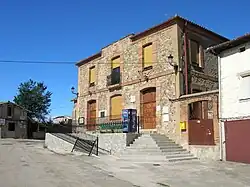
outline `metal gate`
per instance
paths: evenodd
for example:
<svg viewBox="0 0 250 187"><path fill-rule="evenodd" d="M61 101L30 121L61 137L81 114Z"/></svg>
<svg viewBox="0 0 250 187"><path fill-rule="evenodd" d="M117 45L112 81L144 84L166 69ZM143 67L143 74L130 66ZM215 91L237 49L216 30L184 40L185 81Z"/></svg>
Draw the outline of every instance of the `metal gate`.
<svg viewBox="0 0 250 187"><path fill-rule="evenodd" d="M189 104L189 113L188 128L189 144L192 145L215 145L214 138L214 130L213 119L208 119L208 108L209 108L208 104L209 104L207 100L205 101L200 101L194 102Z"/></svg>
<svg viewBox="0 0 250 187"><path fill-rule="evenodd" d="M215 145L214 140L213 119L202 119L200 120L189 120L188 122L188 126L189 144L192 145Z"/></svg>
<svg viewBox="0 0 250 187"><path fill-rule="evenodd" d="M239 162L246 163L250 163L250 148L249 144L250 140L250 119L246 120L243 120L227 121L224 123L225 129L226 156L226 160L229 161Z"/></svg>

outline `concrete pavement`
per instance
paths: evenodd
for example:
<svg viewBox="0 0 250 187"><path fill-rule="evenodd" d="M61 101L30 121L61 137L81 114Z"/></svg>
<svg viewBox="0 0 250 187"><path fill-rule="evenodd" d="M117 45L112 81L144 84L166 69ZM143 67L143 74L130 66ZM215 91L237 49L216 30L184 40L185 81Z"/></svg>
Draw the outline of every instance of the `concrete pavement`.
<svg viewBox="0 0 250 187"><path fill-rule="evenodd" d="M59 155L51 152L43 148L43 142L39 141L7 140L0 140L0 187L40 187L44 186L49 187L86 187L97 187L101 186L116 187L130 187L134 186L147 187L160 187L164 186L177 187L209 187L213 186L220 187L245 187L250 186L250 165L225 162L200 162L199 160L189 161L185 161L174 163L165 162L153 163L131 163L127 161L122 161L114 157L108 156L103 156L99 158L94 157L71 155Z"/></svg>
<svg viewBox="0 0 250 187"><path fill-rule="evenodd" d="M50 187L108 187L112 186L127 187L132 187L133 185L129 182L118 179L109 173L95 167L88 163L76 161L73 156L68 156L58 155L48 151L49 150L43 148L43 142L39 141L2 139L0 141L0 187L44 187L42 186Z"/></svg>

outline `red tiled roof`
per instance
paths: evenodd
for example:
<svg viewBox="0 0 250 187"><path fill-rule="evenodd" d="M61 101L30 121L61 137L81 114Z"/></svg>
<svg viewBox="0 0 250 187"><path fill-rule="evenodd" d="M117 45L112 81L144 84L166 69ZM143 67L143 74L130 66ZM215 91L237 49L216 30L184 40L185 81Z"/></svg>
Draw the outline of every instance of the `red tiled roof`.
<svg viewBox="0 0 250 187"><path fill-rule="evenodd" d="M245 43L250 42L250 33L248 33L244 35L229 41L207 48L209 49L206 50L215 54L217 54L221 53L221 52L226 50L240 45Z"/></svg>
<svg viewBox="0 0 250 187"><path fill-rule="evenodd" d="M216 37L221 39L224 40L228 40L228 39L214 32L191 21L177 15L173 17L162 23L152 27L131 37L131 38L133 41L145 36L149 35L155 32L168 27L174 24L178 21L187 22L187 23L192 25L196 27L197 28L204 30L209 33Z"/></svg>

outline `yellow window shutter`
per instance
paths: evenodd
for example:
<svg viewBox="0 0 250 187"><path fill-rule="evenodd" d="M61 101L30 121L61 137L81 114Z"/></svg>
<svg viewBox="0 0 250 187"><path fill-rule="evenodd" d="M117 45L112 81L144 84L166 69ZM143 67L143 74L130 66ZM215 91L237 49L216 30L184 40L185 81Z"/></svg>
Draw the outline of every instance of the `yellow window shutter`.
<svg viewBox="0 0 250 187"><path fill-rule="evenodd" d="M114 119L119 119L121 118L122 110L122 96L114 96L116 97L112 97L111 100L111 118Z"/></svg>
<svg viewBox="0 0 250 187"><path fill-rule="evenodd" d="M143 63L144 67L147 67L152 66L153 62L153 57L152 44L151 44L149 45L148 45L144 47L143 48Z"/></svg>
<svg viewBox="0 0 250 187"><path fill-rule="evenodd" d="M114 58L112 61L112 69L119 67L120 67L120 57L116 57L118 58Z"/></svg>
<svg viewBox="0 0 250 187"><path fill-rule="evenodd" d="M96 76L95 67L91 67L93 68L90 68L90 83L95 83L96 79Z"/></svg>

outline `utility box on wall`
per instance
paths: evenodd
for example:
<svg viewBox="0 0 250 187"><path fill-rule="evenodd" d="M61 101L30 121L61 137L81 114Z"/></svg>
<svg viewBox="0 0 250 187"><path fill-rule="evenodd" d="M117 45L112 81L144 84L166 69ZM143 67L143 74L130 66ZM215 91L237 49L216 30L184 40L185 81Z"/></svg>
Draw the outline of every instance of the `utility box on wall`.
<svg viewBox="0 0 250 187"><path fill-rule="evenodd" d="M182 121L184 122L180 122L180 128L181 132L185 132L187 130L186 125L186 121Z"/></svg>
<svg viewBox="0 0 250 187"><path fill-rule="evenodd" d="M124 133L133 132L137 132L137 110L135 109L123 109L122 114L122 122L123 126L122 124L123 131Z"/></svg>

